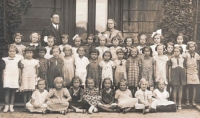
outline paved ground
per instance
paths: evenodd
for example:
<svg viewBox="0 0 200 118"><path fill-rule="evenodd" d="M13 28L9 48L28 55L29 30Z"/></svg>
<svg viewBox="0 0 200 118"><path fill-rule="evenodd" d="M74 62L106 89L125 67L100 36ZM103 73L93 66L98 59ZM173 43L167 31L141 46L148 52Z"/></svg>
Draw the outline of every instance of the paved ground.
<svg viewBox="0 0 200 118"><path fill-rule="evenodd" d="M71 112L66 114L67 115L57 114L44 114L46 115L39 114L35 114L24 112L23 113L21 108L15 108L16 112L12 113L4 113L0 112L0 118L200 118L200 111L199 113L198 109L186 109L180 110L176 112L172 112L168 113L165 112L161 113L151 113L143 115L142 113L128 113L124 114L120 113L106 113L102 112L93 114L89 114L75 113Z"/></svg>

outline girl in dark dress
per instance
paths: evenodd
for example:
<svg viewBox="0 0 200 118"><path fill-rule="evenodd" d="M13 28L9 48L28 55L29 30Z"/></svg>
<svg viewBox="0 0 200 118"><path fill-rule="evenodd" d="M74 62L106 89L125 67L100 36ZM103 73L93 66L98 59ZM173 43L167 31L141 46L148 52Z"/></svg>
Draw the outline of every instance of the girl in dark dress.
<svg viewBox="0 0 200 118"><path fill-rule="evenodd" d="M87 111L85 110L89 108L89 106L86 101L83 101L83 97L84 91L80 86L82 85L82 83L81 79L77 76L75 76L74 78L73 76L71 83L72 87L69 89L70 94L72 98L69 102L70 104L70 108L74 110L73 111L77 112L78 113L84 113ZM81 109L84 108L86 109Z"/></svg>
<svg viewBox="0 0 200 118"><path fill-rule="evenodd" d="M170 70L170 74L171 82L170 82L172 86L173 94L173 101L178 104L178 108L179 110L183 108L181 108L182 96L182 86L185 85L186 85L186 70L185 68L186 64L186 60L182 57L181 52L182 54L183 50L181 46L177 46L179 47L175 47L174 52L174 57L171 58L170 63L171 63ZM177 93L178 95L178 102L177 101Z"/></svg>
<svg viewBox="0 0 200 118"><path fill-rule="evenodd" d="M48 60L48 71L47 76L48 88L51 89L49 88L54 88L54 79L57 77L62 77L62 68L64 63L63 59L60 58L59 55L61 52L60 48L57 46L53 46L51 52L49 53L53 54L53 57Z"/></svg>
<svg viewBox="0 0 200 118"><path fill-rule="evenodd" d="M116 111L117 105L118 104L114 103L114 99L115 93L114 89L112 89L112 80L109 78L105 78L103 82L102 83L102 90L100 91L101 99L101 103L98 104L98 108L103 111L112 112Z"/></svg>

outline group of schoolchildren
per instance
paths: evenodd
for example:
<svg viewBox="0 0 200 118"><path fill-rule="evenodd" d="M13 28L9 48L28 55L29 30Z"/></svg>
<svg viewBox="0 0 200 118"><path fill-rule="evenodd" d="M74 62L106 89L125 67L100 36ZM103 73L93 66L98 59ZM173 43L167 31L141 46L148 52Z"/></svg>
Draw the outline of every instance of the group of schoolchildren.
<svg viewBox="0 0 200 118"><path fill-rule="evenodd" d="M196 85L199 84L198 69L199 68L198 64L200 59L199 55L195 52L197 46L195 42L189 41L187 45L183 44L183 36L178 36L176 40L177 44L169 41L165 46L160 42L162 35L158 33L153 34L154 45L146 46L147 36L143 34L139 34L139 44L137 47L133 46L134 42L132 37L125 38L124 42L119 42L122 40L117 36L112 38L112 47L106 47L107 36L102 35L98 35L99 47L94 47L95 38L92 34L87 37L87 44L84 46L81 45L83 40L77 34L73 39L75 47L68 44L69 36L65 34L62 35L62 44L58 46L54 45L55 38L52 36L47 36L47 42L48 46L44 47L39 45L40 36L37 32L30 35L31 43L27 46L22 45L23 37L20 33L17 33L13 36L14 44L9 45L8 52L8 57L2 58L3 62L3 87L5 90L5 105L4 112L14 112L13 106L15 97L15 91L23 92L24 106L31 112L46 112L46 110L59 112L64 114L68 111L72 111L80 113L85 113L86 111L91 114L99 111L116 112L121 112L125 113L134 109L139 109L143 110L143 113L154 112L159 109L170 110L182 109L181 105L182 101L182 90L183 86L186 86L186 105L196 105L195 101L196 93ZM192 88L192 100L189 102L189 88ZM171 94L173 97L173 101L169 101ZM123 43L123 48L119 45Z"/></svg>

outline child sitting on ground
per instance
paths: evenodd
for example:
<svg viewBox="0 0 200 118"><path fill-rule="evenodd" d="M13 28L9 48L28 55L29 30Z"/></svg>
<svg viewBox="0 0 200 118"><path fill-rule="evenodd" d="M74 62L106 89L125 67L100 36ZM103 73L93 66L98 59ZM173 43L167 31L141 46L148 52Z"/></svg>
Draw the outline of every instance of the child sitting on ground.
<svg viewBox="0 0 200 118"><path fill-rule="evenodd" d="M137 92L136 90L135 97L138 98L138 104L135 105L135 109L143 109L143 114L149 112L151 108L152 98L152 92L148 90L147 89L148 85L148 81L146 79L142 78L139 83L140 87L140 88Z"/></svg>
<svg viewBox="0 0 200 118"><path fill-rule="evenodd" d="M46 84L45 80L41 79L37 81L37 88L33 93L30 100L26 105L26 108L31 112L40 112L45 113L47 108L46 100L45 100L48 93L46 89L45 91Z"/></svg>
<svg viewBox="0 0 200 118"><path fill-rule="evenodd" d="M51 111L58 111L63 114L65 115L69 105L69 102L68 102L71 98L70 94L67 88L63 88L63 78L59 77L56 77L54 80L54 82L55 88L50 89L50 90L46 98L47 102L47 109Z"/></svg>
<svg viewBox="0 0 200 118"><path fill-rule="evenodd" d="M115 94L115 100L118 105L118 106L122 111L123 109L123 113L125 113L131 110L135 105L138 101L138 100L137 98L133 98L132 96L132 92L127 88L127 82L126 80L122 80L119 82L119 87L121 88L117 90Z"/></svg>
<svg viewBox="0 0 200 118"><path fill-rule="evenodd" d="M86 103L88 102L84 102L83 99L84 90L80 87L82 84L82 80L77 76L76 76L72 78L71 84L72 86L69 90L70 94L72 98L69 102L71 110L72 108L73 110L74 111L78 113L85 113L86 111L87 110L81 108L86 108L86 109L90 106Z"/></svg>
<svg viewBox="0 0 200 118"><path fill-rule="evenodd" d="M165 81L163 80L159 80L158 83L158 89L155 89L153 93L154 98L155 98L152 103L151 107L157 111L164 112L162 111L166 112L169 112L176 111L176 106L174 102L172 101L168 101L169 95L169 94L165 89Z"/></svg>

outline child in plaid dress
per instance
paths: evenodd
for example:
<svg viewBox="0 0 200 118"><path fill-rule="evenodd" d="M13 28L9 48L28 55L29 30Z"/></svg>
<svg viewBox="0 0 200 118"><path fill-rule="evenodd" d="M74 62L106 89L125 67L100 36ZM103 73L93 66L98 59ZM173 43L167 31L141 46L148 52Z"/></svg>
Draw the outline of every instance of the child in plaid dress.
<svg viewBox="0 0 200 118"><path fill-rule="evenodd" d="M135 91L136 93L137 88L139 85L139 79L142 65L141 60L138 56L139 52L137 48L135 47L134 46L131 50L131 56L127 59L126 66L127 75L128 87L132 93L133 97L134 95Z"/></svg>

